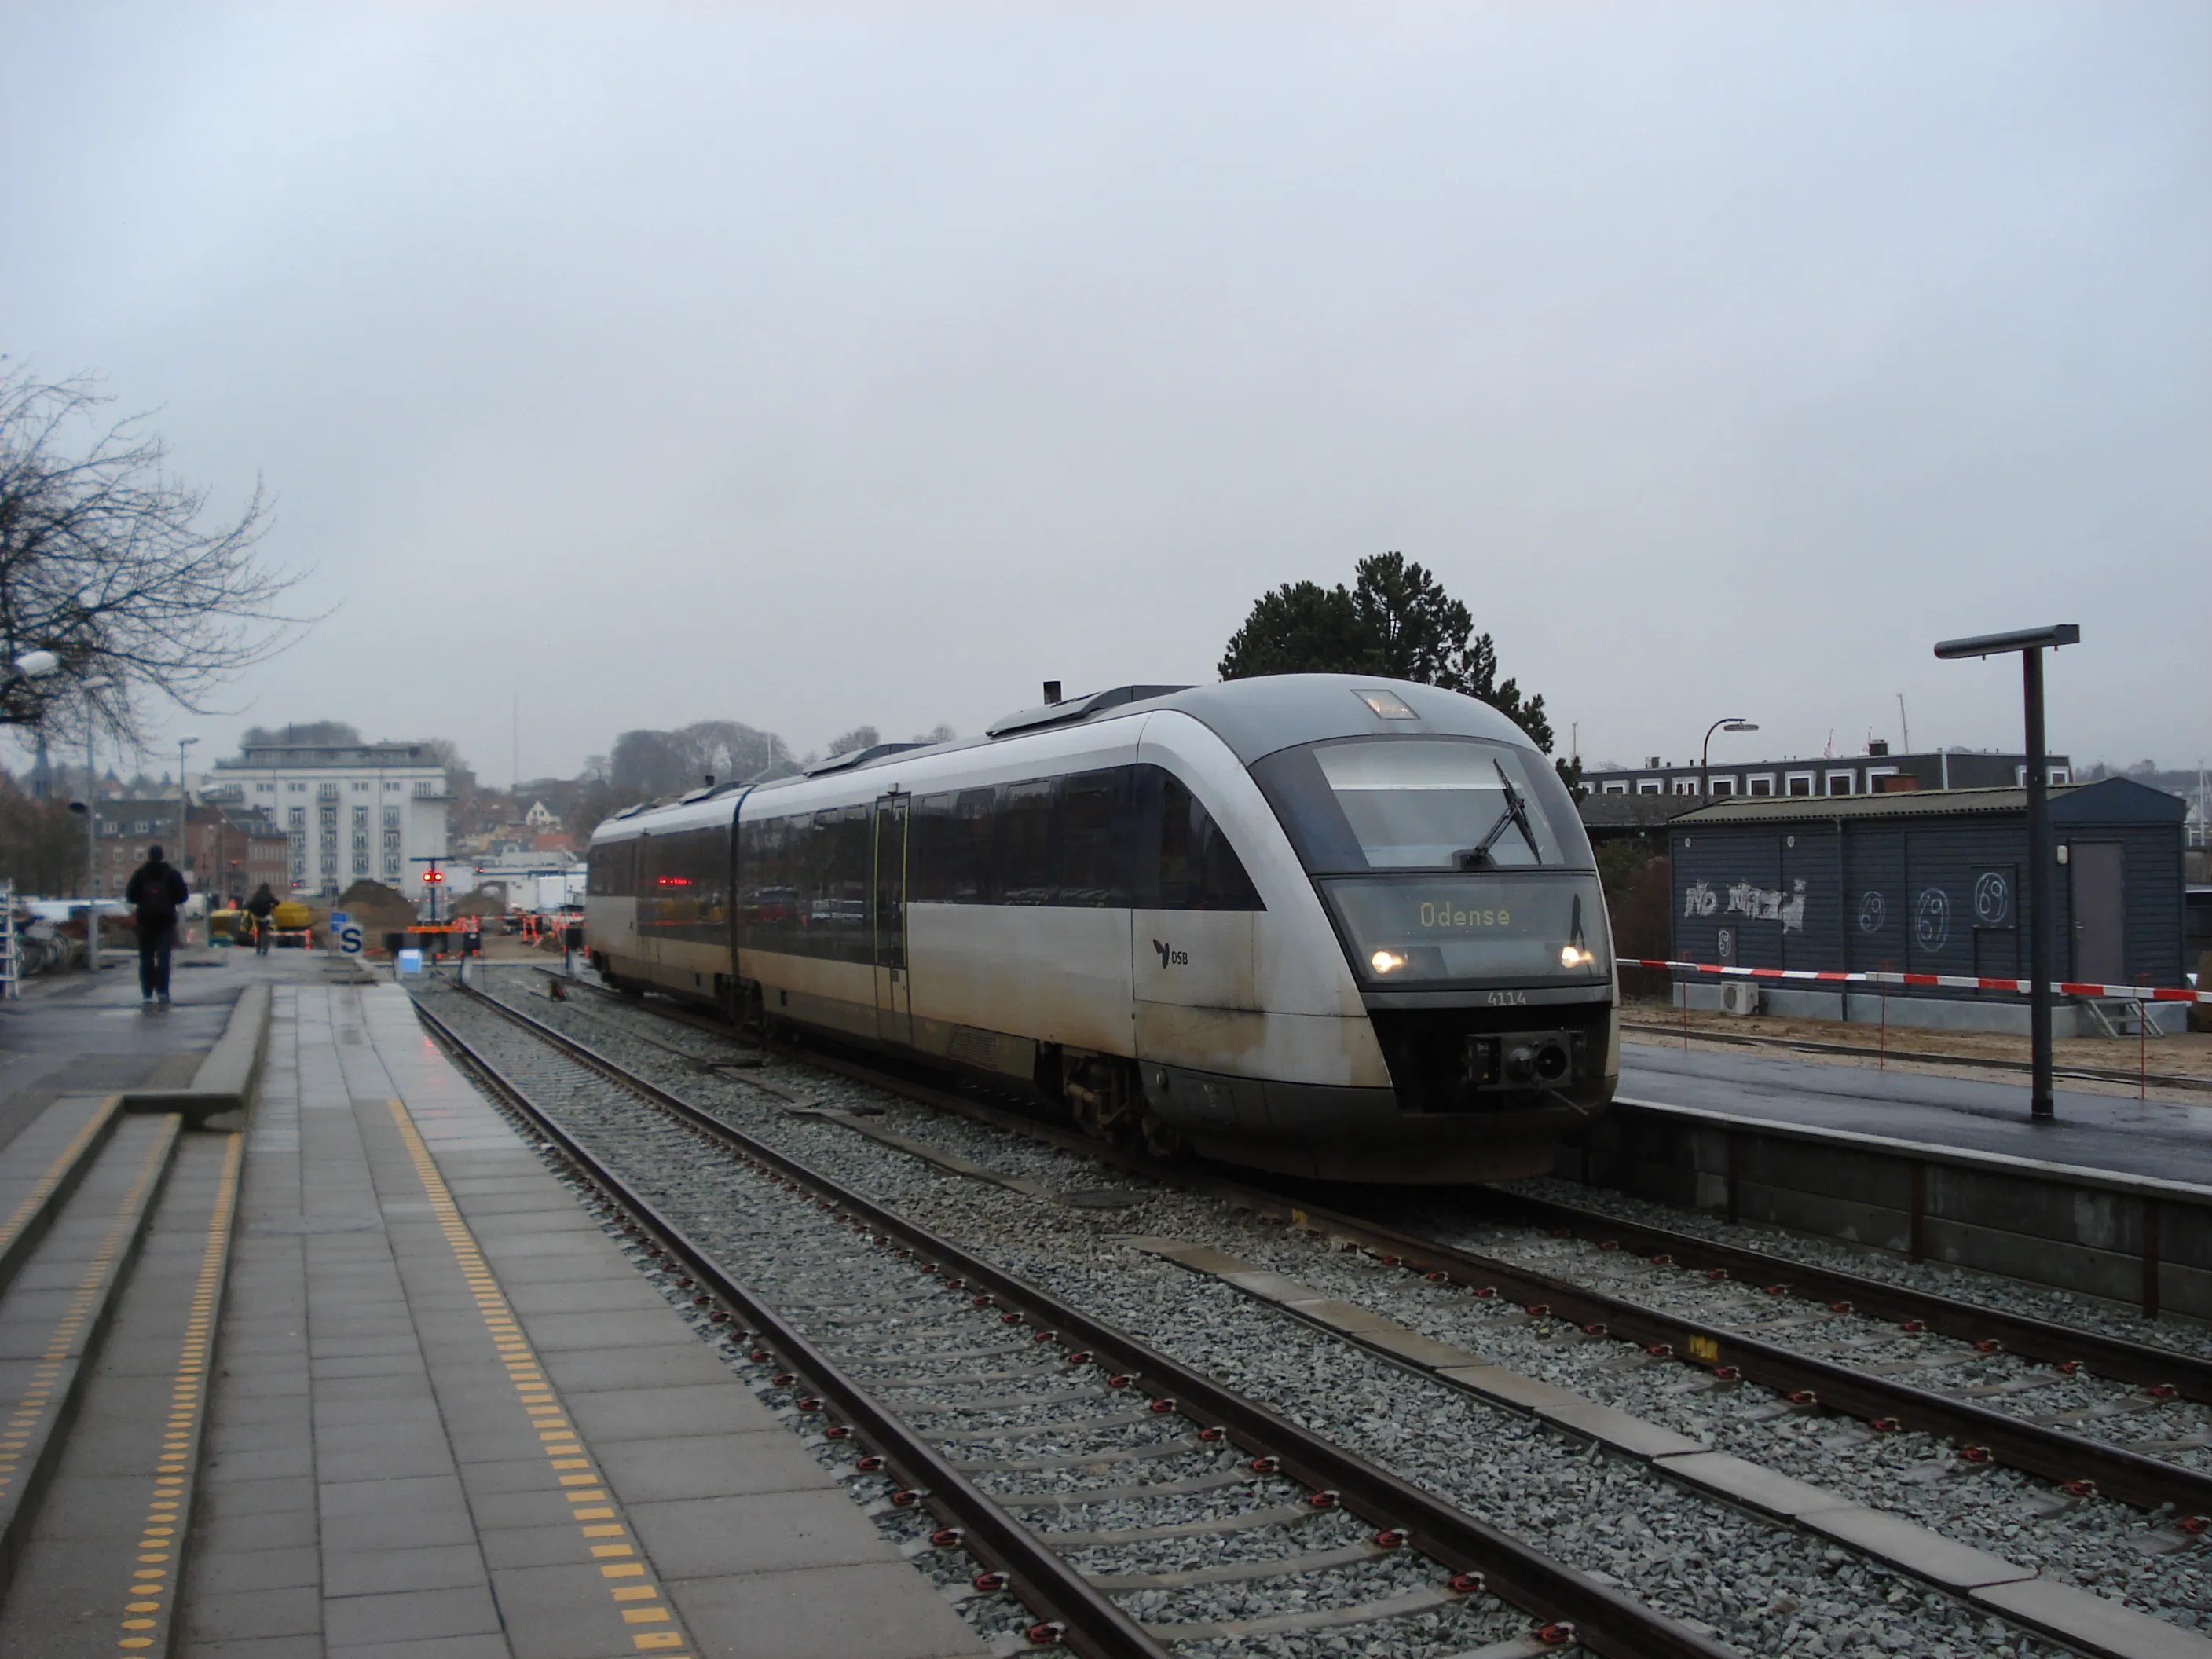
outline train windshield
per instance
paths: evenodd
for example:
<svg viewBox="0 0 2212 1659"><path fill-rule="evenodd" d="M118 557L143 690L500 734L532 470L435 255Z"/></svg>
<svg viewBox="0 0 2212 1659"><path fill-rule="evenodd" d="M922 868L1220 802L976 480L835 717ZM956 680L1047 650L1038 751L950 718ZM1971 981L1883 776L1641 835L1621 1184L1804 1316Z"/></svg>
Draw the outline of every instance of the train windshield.
<svg viewBox="0 0 2212 1659"><path fill-rule="evenodd" d="M1407 737L1328 741L1267 756L1251 769L1331 909L1360 976L1374 988L1415 982L1435 988L1465 982L1572 985L1607 982L1612 971L1609 927L1590 848L1571 797L1551 766L1532 750L1474 738Z"/></svg>
<svg viewBox="0 0 2212 1659"><path fill-rule="evenodd" d="M1386 871L1455 870L1463 872L1592 866L1592 856L1571 801L1553 770L1534 751L1478 738L1409 737L1355 739L1302 746L1267 757L1252 769L1309 871L1316 875Z"/></svg>

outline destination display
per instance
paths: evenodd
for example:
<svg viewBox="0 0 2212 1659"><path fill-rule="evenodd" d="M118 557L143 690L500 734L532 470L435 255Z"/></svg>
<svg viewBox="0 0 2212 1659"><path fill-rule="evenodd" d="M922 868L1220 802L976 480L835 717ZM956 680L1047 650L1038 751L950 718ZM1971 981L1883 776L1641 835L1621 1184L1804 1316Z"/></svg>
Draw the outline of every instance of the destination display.
<svg viewBox="0 0 2212 1659"><path fill-rule="evenodd" d="M1584 983L1607 979L1611 971L1609 933L1598 882L1594 874L1529 872L1504 876L1445 875L1399 878L1338 878L1322 884L1364 977L1377 982L1507 979L1520 983Z"/></svg>

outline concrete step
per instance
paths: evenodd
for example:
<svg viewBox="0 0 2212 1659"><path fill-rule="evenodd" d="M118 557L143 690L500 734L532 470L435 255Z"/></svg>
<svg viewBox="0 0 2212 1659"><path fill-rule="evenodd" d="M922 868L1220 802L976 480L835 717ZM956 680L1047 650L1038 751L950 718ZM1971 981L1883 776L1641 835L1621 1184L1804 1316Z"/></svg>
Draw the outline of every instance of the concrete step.
<svg viewBox="0 0 2212 1659"><path fill-rule="evenodd" d="M56 1100L0 1152L0 1290L4 1290L41 1239L106 1143L120 1115L121 1097L74 1096Z"/></svg>
<svg viewBox="0 0 2212 1659"><path fill-rule="evenodd" d="M0 1654L36 1654L42 1659L170 1652L179 1584L198 1487L206 1388L228 1254L244 1138L239 1134L186 1133L177 1138L172 1169L128 1279L117 1288L112 1328L87 1379L74 1428L58 1455L46 1492L21 1541L18 1571L0 1613ZM179 1116L135 1118L124 1133L140 1122L177 1137Z"/></svg>
<svg viewBox="0 0 2212 1659"><path fill-rule="evenodd" d="M66 1447L95 1364L169 1172L182 1121L174 1115L129 1116L116 1123L0 1296L0 1595L6 1595L18 1573L42 1498Z"/></svg>

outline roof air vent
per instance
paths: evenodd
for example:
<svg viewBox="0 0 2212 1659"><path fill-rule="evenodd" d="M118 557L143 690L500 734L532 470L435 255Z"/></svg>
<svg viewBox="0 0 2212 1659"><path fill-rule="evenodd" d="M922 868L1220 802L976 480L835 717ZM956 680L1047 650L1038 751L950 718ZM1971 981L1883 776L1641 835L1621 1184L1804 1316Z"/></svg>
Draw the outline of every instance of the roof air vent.
<svg viewBox="0 0 2212 1659"><path fill-rule="evenodd" d="M1183 684L1135 684L1070 697L1004 717L987 728L986 736L994 739L1052 726L1073 723L1126 705L1164 696L1190 689Z"/></svg>
<svg viewBox="0 0 2212 1659"><path fill-rule="evenodd" d="M852 769L883 757L915 749L931 746L922 742L899 742L881 744L832 756L806 769L805 775L811 777Z"/></svg>

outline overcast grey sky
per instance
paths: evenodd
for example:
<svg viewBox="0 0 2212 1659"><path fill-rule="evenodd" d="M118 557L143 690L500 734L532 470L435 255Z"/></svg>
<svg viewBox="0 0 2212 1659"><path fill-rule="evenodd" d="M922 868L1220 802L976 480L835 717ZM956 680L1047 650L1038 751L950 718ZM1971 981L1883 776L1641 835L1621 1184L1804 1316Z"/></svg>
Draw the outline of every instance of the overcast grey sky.
<svg viewBox="0 0 2212 1659"><path fill-rule="evenodd" d="M1930 659L1941 635L2077 619L2086 642L2052 665L2052 741L2082 758L2197 764L2212 748L2212 6L2118 3L1284 6L49 6L0 9L0 352L46 373L96 368L125 408L155 407L180 471L235 501L259 473L279 499L271 554L315 570L302 604L337 613L234 690L238 716L174 719L219 753L248 722L343 717L372 735L453 735L489 781L510 776L509 697L520 696L523 775L571 772L624 728L736 717L811 748L862 720L899 737L945 719L971 732L1055 678L1078 687L1206 678L1255 594L1395 548L1436 569L1589 758L1689 756L1712 718L1749 714L1761 751L1849 752L1896 730L1902 690L1917 744L2016 744L2017 671Z"/></svg>

